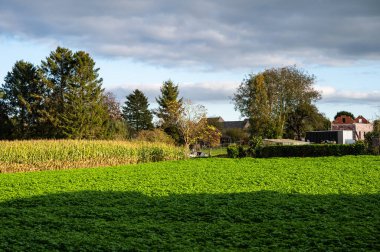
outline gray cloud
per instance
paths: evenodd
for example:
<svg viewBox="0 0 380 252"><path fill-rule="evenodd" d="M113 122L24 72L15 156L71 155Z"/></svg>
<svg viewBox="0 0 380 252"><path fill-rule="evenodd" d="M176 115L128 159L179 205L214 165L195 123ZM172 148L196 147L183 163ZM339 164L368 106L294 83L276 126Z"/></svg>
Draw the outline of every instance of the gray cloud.
<svg viewBox="0 0 380 252"><path fill-rule="evenodd" d="M334 1L324 0L309 1L299 0L287 1L277 0L263 1L241 0L196 0L192 1L158 0L137 1L97 0L90 1L66 0L38 0L30 1L16 0L10 1L0 0L0 35L23 37L31 39L61 42L72 47L83 48L99 55L110 57L124 57L157 65L173 67L177 66L198 67L208 69L241 68L287 64L347 64L360 60L380 60L380 2L376 0L338 0Z"/></svg>
<svg viewBox="0 0 380 252"><path fill-rule="evenodd" d="M338 90L333 87L329 86L324 86L322 87L320 86L316 88L321 92L322 96L320 103L346 104L352 104L378 106L380 105L380 91L366 91L342 90Z"/></svg>
<svg viewBox="0 0 380 252"><path fill-rule="evenodd" d="M179 85L180 94L179 96L185 99L189 99L197 103L208 102L206 103L219 102L224 102L228 101L235 91L238 84L232 83L195 83L189 84ZM133 90L138 89L142 91L147 97L150 103L155 103L155 98L161 95L159 86L155 85L151 85L137 86L129 85L124 87L119 87L106 89L114 94L119 102L124 103L125 101L125 97L133 92Z"/></svg>
<svg viewBox="0 0 380 252"><path fill-rule="evenodd" d="M192 83L190 84L179 84L180 96L186 99L189 99L197 103L205 103L232 102L231 98L239 85L239 83ZM380 90L367 91L347 90L340 90L330 86L317 86L314 87L322 94L322 98L317 104L346 104L369 105L373 107L380 106ZM108 89L106 90L114 93L117 99L122 103L125 101L125 97L137 89L141 90L148 98L148 99L151 104L155 103L155 98L160 95L160 85L156 84L152 85L126 85L122 87L117 87Z"/></svg>

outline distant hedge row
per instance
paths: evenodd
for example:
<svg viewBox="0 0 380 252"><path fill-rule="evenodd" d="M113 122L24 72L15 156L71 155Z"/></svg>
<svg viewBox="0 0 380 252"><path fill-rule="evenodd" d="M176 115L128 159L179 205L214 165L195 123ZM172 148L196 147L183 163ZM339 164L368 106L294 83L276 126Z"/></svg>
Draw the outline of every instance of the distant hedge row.
<svg viewBox="0 0 380 252"><path fill-rule="evenodd" d="M252 156L261 158L278 157L309 157L332 156L357 155L363 155L367 153L364 143L359 142L355 144L321 144L299 145L270 146L266 146L258 148L255 151L249 148L245 149L241 146L232 145L227 148L227 155L232 158Z"/></svg>

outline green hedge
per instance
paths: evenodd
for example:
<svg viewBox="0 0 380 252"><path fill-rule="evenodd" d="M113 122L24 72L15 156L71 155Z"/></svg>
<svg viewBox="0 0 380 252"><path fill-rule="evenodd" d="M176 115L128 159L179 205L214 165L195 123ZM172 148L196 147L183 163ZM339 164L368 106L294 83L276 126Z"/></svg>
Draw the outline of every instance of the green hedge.
<svg viewBox="0 0 380 252"><path fill-rule="evenodd" d="M247 150L245 150L243 146L239 145L240 146L234 144L227 146L227 156L230 158L239 158L246 157L247 155Z"/></svg>
<svg viewBox="0 0 380 252"><path fill-rule="evenodd" d="M299 145L273 146L268 146L262 147L260 151L257 153L257 157L261 157L265 158L272 157L309 157L332 156L355 155L361 155L366 154L366 149L364 143L359 142L355 144L321 144Z"/></svg>

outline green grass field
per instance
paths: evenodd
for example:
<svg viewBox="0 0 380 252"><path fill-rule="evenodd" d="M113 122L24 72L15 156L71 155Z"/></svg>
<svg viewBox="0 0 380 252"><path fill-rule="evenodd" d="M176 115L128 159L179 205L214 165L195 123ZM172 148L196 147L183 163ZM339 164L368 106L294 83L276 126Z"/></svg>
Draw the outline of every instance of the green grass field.
<svg viewBox="0 0 380 252"><path fill-rule="evenodd" d="M212 158L162 162L105 168L99 168L7 174L0 174L0 251L123 251L127 250L162 251L216 251L235 250L266 251L281 250L344 251L380 251L380 158L375 156L346 156L321 158L225 159Z"/></svg>
<svg viewBox="0 0 380 252"><path fill-rule="evenodd" d="M225 156L226 158L227 154L227 147L222 147L218 148L212 148L210 152L210 153L212 157L221 156ZM209 153L209 149L202 150L204 151L204 152L208 154Z"/></svg>

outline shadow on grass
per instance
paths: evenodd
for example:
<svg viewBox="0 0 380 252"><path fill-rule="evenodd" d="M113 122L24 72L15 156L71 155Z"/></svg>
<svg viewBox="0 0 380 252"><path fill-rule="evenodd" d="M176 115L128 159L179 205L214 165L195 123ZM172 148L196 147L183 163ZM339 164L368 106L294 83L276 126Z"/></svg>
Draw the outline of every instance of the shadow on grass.
<svg viewBox="0 0 380 252"><path fill-rule="evenodd" d="M227 194L201 194L158 196L148 196L134 192L117 192L83 191L79 192L55 194L16 200L0 203L0 251L58 250L71 251L85 250L89 251L158 250L237 250L241 249L258 250L282 250L286 249L305 250L380 250L380 195L318 195L284 194L268 191Z"/></svg>

